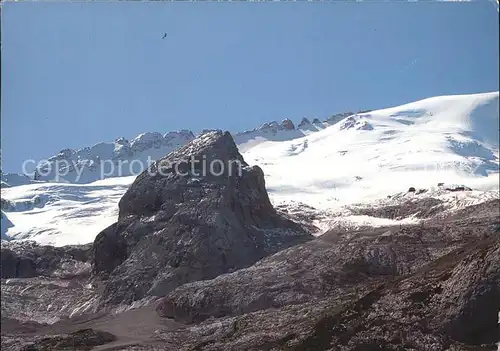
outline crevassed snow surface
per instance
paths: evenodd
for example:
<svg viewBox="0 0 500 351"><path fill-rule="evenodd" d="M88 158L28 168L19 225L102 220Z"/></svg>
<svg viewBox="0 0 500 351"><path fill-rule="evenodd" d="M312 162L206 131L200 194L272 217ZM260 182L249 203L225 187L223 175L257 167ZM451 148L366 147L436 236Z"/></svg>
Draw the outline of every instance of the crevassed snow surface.
<svg viewBox="0 0 500 351"><path fill-rule="evenodd" d="M258 164L265 172L267 189L274 204L298 201L326 211L334 211L352 203L375 203L390 194L404 192L410 187L430 188L441 182L467 185L476 191L449 194L455 202L467 205L498 196L499 180L499 93L435 97L396 107L349 116L330 126L307 127L291 130L276 130L271 127L234 135L241 152L248 164ZM43 196L43 206L5 213L7 217L2 216L2 234L12 239L31 239L46 244L61 245L91 242L101 230L116 221L119 200L136 176L107 179L85 184L39 183L2 188L2 197L15 204L30 201L37 196ZM386 221L363 218L345 217L349 221L359 221L368 225L387 224ZM319 227L327 228L328 223L319 223ZM146 152L141 149L137 144L138 152ZM8 217L9 226L4 225Z"/></svg>
<svg viewBox="0 0 500 351"><path fill-rule="evenodd" d="M92 242L99 232L116 221L118 214L118 202L129 186L134 181L135 176L112 178L94 182L90 184L72 184L56 183L34 184L2 189L2 197L14 203L24 202L38 196L44 196L46 200L44 206L25 211L6 212L10 225L4 232L4 222L2 217L2 236L6 235L10 239L26 239L35 240L41 243L59 246Z"/></svg>

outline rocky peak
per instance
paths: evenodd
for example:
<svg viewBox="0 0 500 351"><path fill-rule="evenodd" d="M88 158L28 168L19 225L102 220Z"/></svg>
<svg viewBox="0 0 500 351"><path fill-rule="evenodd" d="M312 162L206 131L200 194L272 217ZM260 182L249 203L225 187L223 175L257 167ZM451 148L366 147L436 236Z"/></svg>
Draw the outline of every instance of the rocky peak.
<svg viewBox="0 0 500 351"><path fill-rule="evenodd" d="M115 140L115 144L122 145L128 145L130 144L128 140L127 139L123 137L120 137Z"/></svg>
<svg viewBox="0 0 500 351"><path fill-rule="evenodd" d="M116 141L115 140L113 154L114 152L114 158L122 158L130 157L132 154L130 143L126 138L120 137Z"/></svg>
<svg viewBox="0 0 500 351"><path fill-rule="evenodd" d="M146 132L148 133L143 133L136 137L130 144L133 150L137 152L143 151L154 147L157 148L161 146L163 139L163 134L156 132Z"/></svg>
<svg viewBox="0 0 500 351"><path fill-rule="evenodd" d="M181 130L179 131L175 131L166 133L163 137L165 143L167 143L173 140L178 139L182 139L187 141L191 140L195 138L195 136L192 131L188 130Z"/></svg>
<svg viewBox="0 0 500 351"><path fill-rule="evenodd" d="M97 278L107 278L101 305L128 303L150 296L162 296L181 284L189 281L212 278L220 274L251 265L261 258L291 245L309 240L311 236L299 225L277 213L271 204L265 188L264 176L260 167L247 165L240 154L229 132L213 131L202 135L157 161L146 171L139 175L120 201L118 222L104 230L95 238L93 270ZM190 160L198 161L189 165Z"/></svg>
<svg viewBox="0 0 500 351"><path fill-rule="evenodd" d="M306 126L311 124L311 123L308 118L304 117L298 125L299 128L302 127Z"/></svg>
<svg viewBox="0 0 500 351"><path fill-rule="evenodd" d="M191 130L179 130L163 134L156 132L146 132L129 141L122 136L113 142L102 143L76 150L64 149L44 163L39 165L36 171L38 181L61 181L73 183L89 183L101 179L101 173L109 177L136 175L137 173L126 167L115 168L115 171L111 172L108 161L113 161L115 165L131 164L131 161L139 161L144 165L164 154L187 143L196 137ZM279 140L286 138L292 139L305 135L300 130L296 130L294 123L288 118L279 123L274 120L255 129L235 134L238 141L247 140L254 134ZM317 117L312 122L313 126L305 127L311 123L307 118L302 119L299 126L313 132L335 123L347 116L352 115L351 111L331 116L324 125ZM216 131L213 129L204 129L200 135ZM370 126L361 126L360 129L366 128ZM123 163L118 161L128 161ZM3 186L7 186L4 181Z"/></svg>
<svg viewBox="0 0 500 351"><path fill-rule="evenodd" d="M340 130L347 130L351 129L362 130L373 130L373 126L365 119L361 116L357 115L353 115L343 120L340 126Z"/></svg>
<svg viewBox="0 0 500 351"><path fill-rule="evenodd" d="M165 187L166 183L178 185L186 185L191 182L208 181L219 184L223 184L228 181L230 176L236 176L235 172L239 171L238 167L247 168L248 166L239 152L229 132L213 131L203 134L191 142L161 158L147 170L138 176L136 180L122 198L119 204L121 218L130 215L143 215L158 210L165 202L169 202L173 199L182 200L177 187Z"/></svg>
<svg viewBox="0 0 500 351"><path fill-rule="evenodd" d="M258 128L258 130L265 131L267 131L272 130L277 131L279 127L278 123L275 121L271 121L273 122L268 122L263 124L263 125Z"/></svg>
<svg viewBox="0 0 500 351"><path fill-rule="evenodd" d="M66 149L62 149L58 154L48 159L50 161L57 160L66 159L72 156L75 152L74 150L67 148Z"/></svg>
<svg viewBox="0 0 500 351"><path fill-rule="evenodd" d="M217 129L203 129L200 134L201 135L212 132L217 131L219 130Z"/></svg>
<svg viewBox="0 0 500 351"><path fill-rule="evenodd" d="M278 131L282 130L287 131L295 130L295 126L291 120L287 118L288 119L284 119L279 125L276 121L265 123L256 130L258 130L266 132L270 132L275 133Z"/></svg>
<svg viewBox="0 0 500 351"><path fill-rule="evenodd" d="M295 128L294 124L293 123L290 119L285 119L281 122L280 129L285 130L294 130Z"/></svg>
<svg viewBox="0 0 500 351"><path fill-rule="evenodd" d="M347 117L354 115L354 113L352 112L344 112L346 113L341 113L335 114L327 118L326 122L328 122L332 124L334 124L342 120Z"/></svg>

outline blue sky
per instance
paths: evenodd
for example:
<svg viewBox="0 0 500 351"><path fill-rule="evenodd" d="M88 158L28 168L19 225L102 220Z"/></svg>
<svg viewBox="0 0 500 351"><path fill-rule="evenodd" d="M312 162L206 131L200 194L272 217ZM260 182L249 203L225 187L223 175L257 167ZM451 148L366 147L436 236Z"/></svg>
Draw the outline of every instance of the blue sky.
<svg viewBox="0 0 500 351"><path fill-rule="evenodd" d="M406 2L270 3L161 2L5 3L2 9L1 135L2 149L2 168L4 172L20 171L23 160L48 158L63 148L79 148L123 136L130 139L145 131L167 132L171 130L188 129L198 132L205 128L218 128L237 131L253 128L267 121L289 118L297 122L304 116L324 118L337 112L388 107L436 95L498 91L499 79L498 56L498 13L492 3L485 1L469 3Z"/></svg>

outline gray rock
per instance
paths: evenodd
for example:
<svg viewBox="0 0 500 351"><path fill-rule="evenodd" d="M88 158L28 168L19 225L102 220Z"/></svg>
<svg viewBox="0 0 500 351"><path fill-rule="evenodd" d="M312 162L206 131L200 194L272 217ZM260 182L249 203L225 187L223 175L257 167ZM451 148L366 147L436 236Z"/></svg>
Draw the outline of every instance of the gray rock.
<svg viewBox="0 0 500 351"><path fill-rule="evenodd" d="M381 285L337 313L330 311L316 323L312 333L291 349L298 350L308 350L315 349L328 350L341 348L345 350L375 349L396 350L471 350L493 350L498 337L497 317L500 306L500 241L498 236L492 236L467 245L435 261L409 277Z"/></svg>
<svg viewBox="0 0 500 351"><path fill-rule="evenodd" d="M160 338L166 343L176 341L182 350L365 350L493 350L498 336L497 315L500 305L500 236L488 229L487 223L496 220L491 216L498 201L457 213L465 222L451 218L446 223L450 229L428 228L429 232L409 227L389 233L376 232L352 233L349 245L342 244L345 239L329 236L330 247L342 245L332 253L326 244L317 245L301 257L303 250L321 238L280 252L255 264L253 273L246 269L208 281L192 283L182 286L167 297L171 301L197 301L197 308L187 313L186 304L170 303L170 316L189 317L198 323L180 333L163 333ZM349 246L365 252L364 257L348 250ZM483 219L482 225L472 219L477 215ZM211 303L223 307L216 311ZM208 318L209 311L218 313ZM254 308L248 303L254 298ZM381 254L384 246L387 254ZM189 296L181 298L181 292ZM244 279L245 274L253 279ZM361 235L366 238L355 240Z"/></svg>
<svg viewBox="0 0 500 351"><path fill-rule="evenodd" d="M96 237L93 247L93 271L97 278L105 280L101 306L128 303L150 296L163 296L178 286L187 282L213 278L221 274L249 266L261 258L298 243L302 243L312 238L303 227L277 213L270 203L265 187L263 172L258 166L250 167L245 163L229 133L216 131L207 133L161 159L148 170L139 175L119 203L119 218L117 223L107 228ZM216 173L203 171L214 162L220 163ZM193 159L199 161L193 165L187 163Z"/></svg>
<svg viewBox="0 0 500 351"><path fill-rule="evenodd" d="M328 232L314 240L279 252L258 262L250 267L209 280L199 281L182 285L162 299L158 306L160 315L188 323L199 322L211 317L233 316L271 308L277 308L325 299L334 296L340 304L364 291L368 291L373 284L413 273L433 260L443 256L465 244L486 236L495 235L493 224L499 223L494 213L500 202L496 200L485 204L474 206L458 213L448 219L444 218L422 225L400 226L343 232L335 231Z"/></svg>
<svg viewBox="0 0 500 351"><path fill-rule="evenodd" d="M305 116L298 125L299 128L302 127L310 125L311 123Z"/></svg>
<svg viewBox="0 0 500 351"><path fill-rule="evenodd" d="M294 124L293 123L290 119L285 119L281 122L280 129L285 130L294 130L295 128Z"/></svg>
<svg viewBox="0 0 500 351"><path fill-rule="evenodd" d="M109 333L102 331L90 329L83 329L74 332L68 335L52 336L42 338L31 344L25 346L22 350L25 351L66 350L80 350L85 351L90 350L96 346L103 345L115 341L116 337Z"/></svg>
<svg viewBox="0 0 500 351"><path fill-rule="evenodd" d="M90 261L91 245L71 246L56 247L40 245L34 242L20 242L13 241L9 242L2 242L1 251L1 278L28 278L41 276L73 277L71 276L90 274Z"/></svg>
<svg viewBox="0 0 500 351"><path fill-rule="evenodd" d="M492 200L457 211L438 212L420 225L395 226L354 231L331 231L320 237L280 251L259 261L251 266L207 280L188 283L176 288L159 305L159 311L180 321L197 323L193 325L184 325L157 317L152 305L110 315L105 311L83 315L102 293L101 287L91 286L86 279L58 279L53 271L48 277L6 279L2 281L2 349L20 350L27 345L49 350L89 347L86 340L102 340L93 331L101 330L116 335L117 342L103 347L124 350L402 350L494 350L497 337L497 312L499 308L500 237L499 200ZM163 269L152 278L154 289L170 289L176 286L171 269ZM148 270L144 269L122 277L135 282L134 287L146 282L137 277L141 274L148 275ZM124 228L135 226L134 215L127 215L123 221ZM424 204L419 202L405 204L411 213ZM166 208L165 219L177 214ZM9 244L11 251L17 252L22 249ZM136 246L124 254L135 254ZM399 212L390 208L387 213ZM116 270L109 275L113 280Z"/></svg>

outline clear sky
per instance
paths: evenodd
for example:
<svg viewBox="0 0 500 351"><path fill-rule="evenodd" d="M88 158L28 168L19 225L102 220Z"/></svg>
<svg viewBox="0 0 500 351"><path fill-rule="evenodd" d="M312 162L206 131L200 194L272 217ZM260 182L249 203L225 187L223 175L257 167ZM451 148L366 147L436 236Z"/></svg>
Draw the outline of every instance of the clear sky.
<svg viewBox="0 0 500 351"><path fill-rule="evenodd" d="M2 151L2 168L4 172L19 172L24 159L46 159L64 148L79 148L123 136L130 139L145 131L165 132L181 129L191 129L196 133L205 128L217 128L235 131L251 129L267 121L290 118L297 123L303 116L324 118L334 113L387 107L437 95L498 91L499 79L498 13L491 2L452 3L422 2L344 2L333 3L245 3L159 2L5 3L2 9L1 133Z"/></svg>

